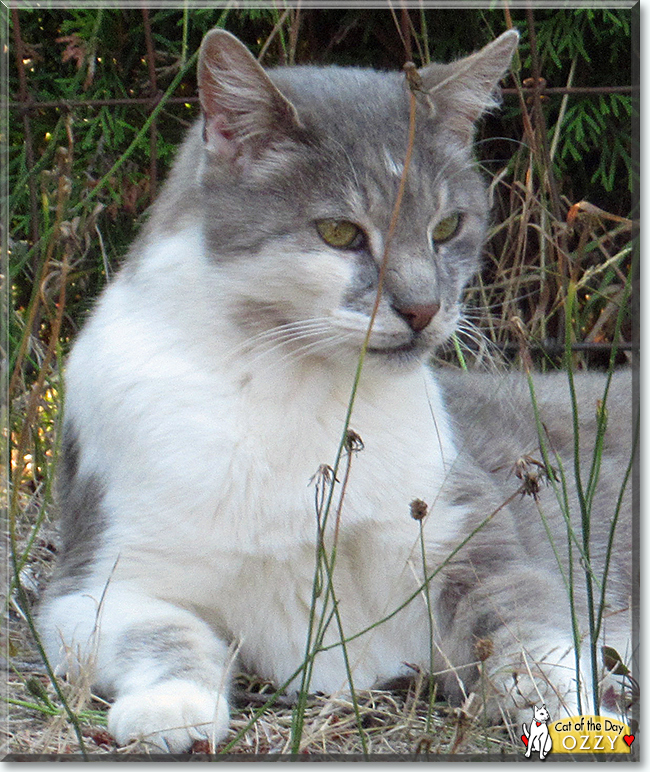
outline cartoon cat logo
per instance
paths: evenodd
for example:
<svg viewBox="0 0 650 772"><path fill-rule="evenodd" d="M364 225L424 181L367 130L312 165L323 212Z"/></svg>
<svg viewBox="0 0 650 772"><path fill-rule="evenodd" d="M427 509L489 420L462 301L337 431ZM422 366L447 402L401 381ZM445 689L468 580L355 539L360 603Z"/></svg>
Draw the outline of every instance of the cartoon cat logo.
<svg viewBox="0 0 650 772"><path fill-rule="evenodd" d="M530 757L532 751L538 751L542 761L552 748L552 741L548 729L547 722L551 719L545 704L541 708L533 707L533 719L528 728L525 723L521 725L524 733L521 738L527 748L525 755L526 759Z"/></svg>

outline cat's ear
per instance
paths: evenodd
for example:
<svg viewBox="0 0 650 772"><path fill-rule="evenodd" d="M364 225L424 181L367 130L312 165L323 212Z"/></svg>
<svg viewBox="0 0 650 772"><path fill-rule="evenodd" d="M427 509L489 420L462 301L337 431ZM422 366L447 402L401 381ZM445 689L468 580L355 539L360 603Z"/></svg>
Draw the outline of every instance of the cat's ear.
<svg viewBox="0 0 650 772"><path fill-rule="evenodd" d="M518 31L509 30L476 53L450 64L432 64L420 69L423 86L428 95L436 116L446 123L449 129L466 142L471 142L473 134L475 121L487 110L495 106L494 93L499 81L508 69L519 40Z"/></svg>
<svg viewBox="0 0 650 772"><path fill-rule="evenodd" d="M251 53L236 37L222 29L214 29L204 37L199 54L198 67L199 96L204 118L204 139L207 149L227 159L257 155L294 131L300 124L295 108L277 89Z"/></svg>

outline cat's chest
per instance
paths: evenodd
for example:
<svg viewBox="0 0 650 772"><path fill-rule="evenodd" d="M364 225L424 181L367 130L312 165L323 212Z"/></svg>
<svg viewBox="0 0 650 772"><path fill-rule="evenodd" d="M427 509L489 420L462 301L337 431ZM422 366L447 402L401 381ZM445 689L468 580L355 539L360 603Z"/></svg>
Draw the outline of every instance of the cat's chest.
<svg viewBox="0 0 650 772"><path fill-rule="evenodd" d="M424 371L418 376L359 385L349 426L356 434L352 447L342 449L337 466L337 455L345 429L345 420L350 394L347 383L305 373L287 383L269 373L263 384L241 383L227 396L215 397L201 437L206 452L195 458L195 479L203 481L203 490L196 491L197 506L191 506L191 487L183 488L190 514L184 521L172 523L155 537L162 554L167 554L164 544L173 546L177 566L191 565L196 597L203 597L226 587L249 587L252 577L267 576L271 565L293 566L284 578L287 583L291 572L312 572L313 550L321 523L326 522L326 543L331 544L336 531L341 555L350 555L350 578L360 567L358 555L374 555L388 572L391 564L401 576L405 560L417 546L418 527L411 517L410 502L419 498L435 510L435 541L452 537L460 518L450 516L440 491L455 454L434 380ZM166 569L166 590L171 596L188 582ZM215 584L215 565L221 580ZM296 578L295 587L304 585Z"/></svg>
<svg viewBox="0 0 650 772"><path fill-rule="evenodd" d="M412 376L359 385L349 424L349 441L339 451L345 432L345 418L353 384L324 377L296 377L288 384L270 375L263 383L248 382L232 397L231 440L219 506L221 527L232 531L233 543L268 543L271 534L278 543L313 537L321 503L332 493L332 508L338 512L342 494L341 516L343 528L373 522L386 524L409 519L410 502L417 498L432 503L436 498L454 452L443 409L432 380L424 370ZM245 520L233 520L227 513L245 510Z"/></svg>

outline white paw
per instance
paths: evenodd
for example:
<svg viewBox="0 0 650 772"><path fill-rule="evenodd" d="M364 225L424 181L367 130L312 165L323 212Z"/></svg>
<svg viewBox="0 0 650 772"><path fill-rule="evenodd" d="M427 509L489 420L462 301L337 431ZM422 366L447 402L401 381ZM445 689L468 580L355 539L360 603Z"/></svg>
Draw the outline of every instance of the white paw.
<svg viewBox="0 0 650 772"><path fill-rule="evenodd" d="M108 729L119 745L123 745L134 739L140 739L157 750L175 753L188 751L195 740L206 739L216 744L226 735L229 725L229 711L225 696L216 694L190 681L175 680L165 682L119 697L112 706L108 718Z"/></svg>

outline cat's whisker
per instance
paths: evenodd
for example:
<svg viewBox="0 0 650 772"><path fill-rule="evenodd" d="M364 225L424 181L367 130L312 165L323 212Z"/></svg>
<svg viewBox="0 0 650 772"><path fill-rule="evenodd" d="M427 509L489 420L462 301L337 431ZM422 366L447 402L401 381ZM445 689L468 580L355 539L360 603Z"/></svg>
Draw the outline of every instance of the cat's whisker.
<svg viewBox="0 0 650 772"><path fill-rule="evenodd" d="M469 347L468 343L470 342L475 344L479 349L482 348L482 341L476 336L469 333L461 329L456 329L456 338L457 342L465 351L475 353L473 349Z"/></svg>
<svg viewBox="0 0 650 772"><path fill-rule="evenodd" d="M492 143L501 142L507 142L520 148L530 149L530 145L525 141L513 137L503 136L490 136L475 142L475 147L480 147ZM506 163L505 159L502 163Z"/></svg>
<svg viewBox="0 0 650 772"><path fill-rule="evenodd" d="M251 364L257 363L263 358L273 355L283 348L302 340L308 340L316 337L318 341L324 339L320 336L324 333L331 334L332 330L328 325L321 328L305 332L299 335L283 336L277 340L264 342L270 347L261 350L251 359ZM287 355L280 358L283 359L292 354L295 349L290 349Z"/></svg>
<svg viewBox="0 0 650 772"><path fill-rule="evenodd" d="M298 331L321 325L329 321L328 317L314 318L280 324L256 334L249 339L251 341L257 341L275 335L278 331L287 332Z"/></svg>
<svg viewBox="0 0 650 772"><path fill-rule="evenodd" d="M328 332L331 328L331 324L324 322L316 324L300 327L296 326L291 329L278 328L274 331L268 331L276 333L271 335L266 336L264 340L258 341L254 341L255 345L259 344L260 347L277 342L296 340L306 337L316 335L322 332Z"/></svg>
<svg viewBox="0 0 650 772"><path fill-rule="evenodd" d="M306 343L301 346L289 348L285 353L279 356L276 356L267 362L267 367L270 368L281 366L285 364L285 363L297 361L301 358L301 352L304 350L309 351L309 350L322 345L328 338L320 338L310 343ZM283 347L279 345L274 349L274 353L276 353Z"/></svg>
<svg viewBox="0 0 650 772"><path fill-rule="evenodd" d="M252 367L257 365L266 359L266 365L268 366L273 360L274 356L292 342L293 338L286 337L276 341L269 341L266 348L261 348L255 352L249 363ZM311 336L303 335L302 338L309 337L313 337L313 333Z"/></svg>
<svg viewBox="0 0 650 772"><path fill-rule="evenodd" d="M486 167L486 163L500 163L502 166L506 164L508 159L501 160L497 159L488 160L482 159L472 159L460 168L457 173L460 174L473 169L480 169L489 175L492 181L496 174ZM529 147L526 143L519 140L504 137L486 138L476 143L477 145L486 144L495 140L508 141L525 148ZM450 175L446 174L447 167L456 160L459 154L449 158L445 165L440 168L436 182L441 178L452 179L456 175Z"/></svg>
<svg viewBox="0 0 650 772"><path fill-rule="evenodd" d="M324 353L328 350L339 345L347 339L354 337L351 333L348 335L332 334L327 337L319 339L311 343L290 351L281 358L277 360L277 364L281 364L287 361L292 360L298 361L305 358L311 354L318 353Z"/></svg>
<svg viewBox="0 0 650 772"><path fill-rule="evenodd" d="M315 335L328 330L329 326L325 324L320 324L305 328L299 328L287 329L277 328L261 338L250 340L248 348L251 350L258 350L263 351L265 347L271 346L272 348L277 344Z"/></svg>
<svg viewBox="0 0 650 772"><path fill-rule="evenodd" d="M490 344L490 340L481 329L474 324L468 318L462 318L458 320L457 331L459 334L463 334L479 343Z"/></svg>
<svg viewBox="0 0 650 772"><path fill-rule="evenodd" d="M276 324L253 335L247 339L246 343L256 342L263 339L277 335L279 332L305 329L310 327L319 325L327 322L327 317L323 317L284 323Z"/></svg>
<svg viewBox="0 0 650 772"><path fill-rule="evenodd" d="M457 151L449 156L446 160L440 167L434 180L434 186L440 185L441 181L450 181L470 170L480 168L480 161L473 159L466 159L465 154L461 151ZM448 169L451 165L457 163L459 157L464 161L454 174L449 174Z"/></svg>
<svg viewBox="0 0 650 772"><path fill-rule="evenodd" d="M494 305L484 305L471 303L464 306L463 315L470 318L485 319L486 313L499 320L502 316L507 318L507 314L502 310L495 316L495 309ZM532 291L516 295L503 303L502 308L503 309L512 309L509 315L514 315L517 311L519 303L528 299L536 297L539 294L537 290L530 290Z"/></svg>
<svg viewBox="0 0 650 772"><path fill-rule="evenodd" d="M465 317L461 317L457 324L456 334L459 345L474 356L481 360L485 358L491 367L498 369L505 364L505 360L504 355L500 348L494 344L484 332ZM462 338L474 343L478 350L477 351L469 347Z"/></svg>
<svg viewBox="0 0 650 772"><path fill-rule="evenodd" d="M319 319L314 319L297 322L288 323L265 330L251 337L229 350L228 357L236 356L246 351L252 351L258 348L262 349L266 345L271 345L284 340L289 340L300 333L309 334L315 334L321 331L325 331L329 328L327 316Z"/></svg>

